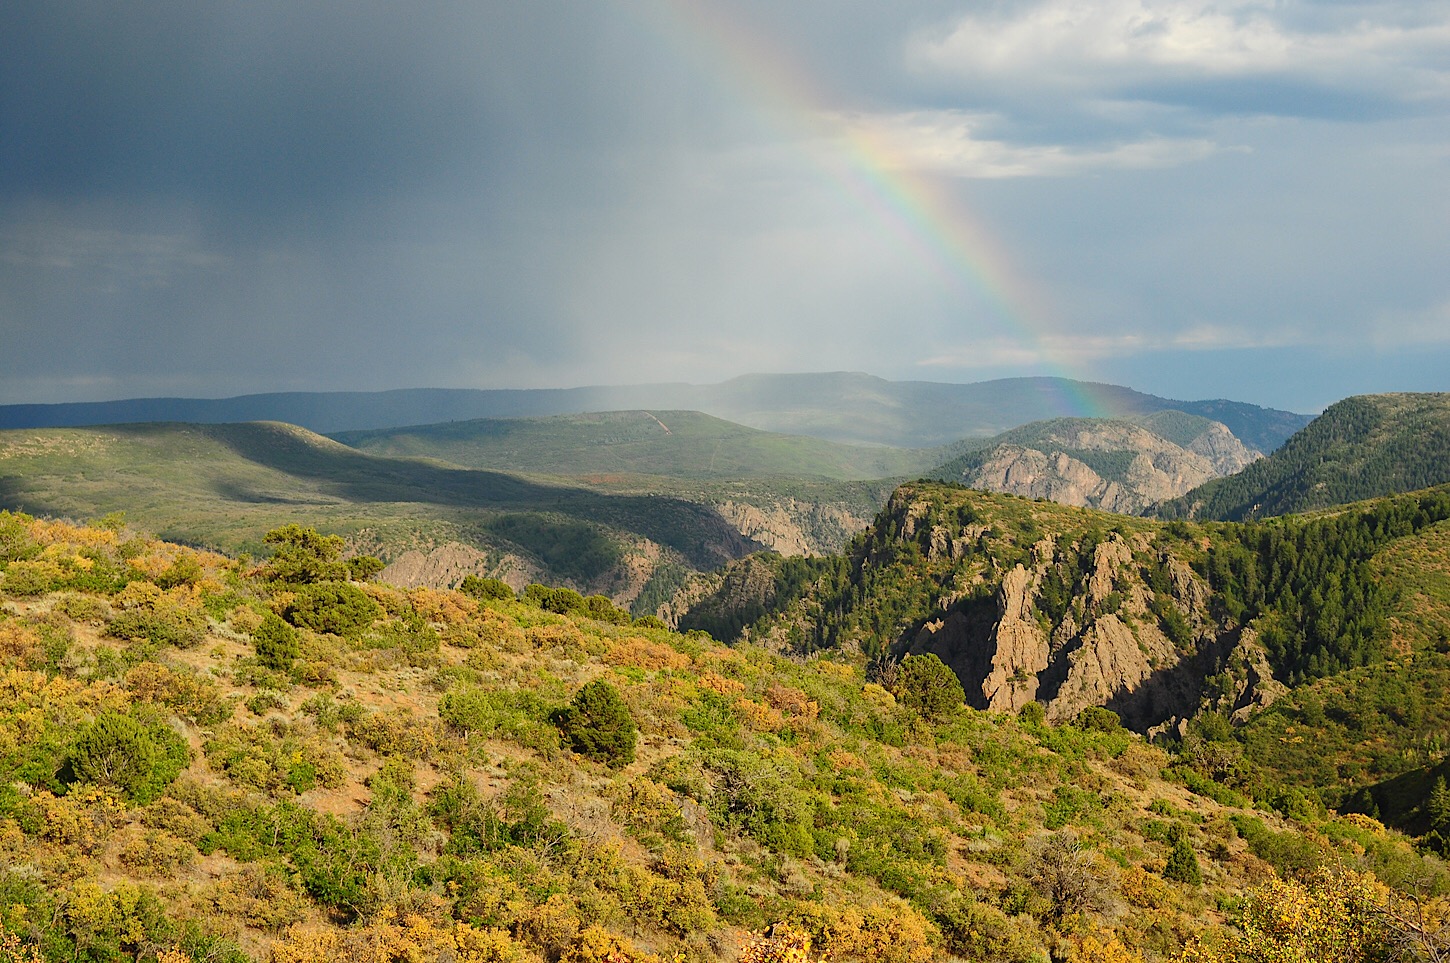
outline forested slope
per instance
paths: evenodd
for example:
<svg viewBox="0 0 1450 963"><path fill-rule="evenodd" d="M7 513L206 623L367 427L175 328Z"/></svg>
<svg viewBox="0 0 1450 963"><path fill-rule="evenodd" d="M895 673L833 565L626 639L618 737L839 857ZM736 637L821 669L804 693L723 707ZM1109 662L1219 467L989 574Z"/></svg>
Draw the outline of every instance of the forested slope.
<svg viewBox="0 0 1450 963"><path fill-rule="evenodd" d="M905 653L934 653L957 672L971 705L1010 712L1040 702L1050 720L1070 720L1092 705L1111 708L1132 728L1174 740L1202 724L1217 732L1235 762L1216 772L1240 791L1267 798L1284 784L1325 804L1373 812L1419 835L1432 823L1423 811L1450 738L1443 701L1450 633L1450 492L1442 488L1355 504L1335 511L1250 523L1160 523L924 482L902 487L878 520L839 557L804 559L759 555L734 563L712 580L680 617L681 624L795 653L846 650L887 670Z"/></svg>
<svg viewBox="0 0 1450 963"><path fill-rule="evenodd" d="M1209 482L1176 500L1158 506L1158 517L1240 520L1303 512L1400 492L1412 491L1450 482L1450 393L1403 393L1352 397L1333 405L1271 455L1233 476Z"/></svg>

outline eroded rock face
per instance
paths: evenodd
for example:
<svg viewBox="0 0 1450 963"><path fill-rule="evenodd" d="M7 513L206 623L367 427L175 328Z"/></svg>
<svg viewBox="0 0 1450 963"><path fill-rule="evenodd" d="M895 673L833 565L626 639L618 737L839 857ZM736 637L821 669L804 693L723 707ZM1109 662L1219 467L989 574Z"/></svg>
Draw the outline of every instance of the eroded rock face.
<svg viewBox="0 0 1450 963"><path fill-rule="evenodd" d="M1068 722L1090 706L1105 706L1118 712L1127 726L1141 732L1170 728L1205 706L1204 678L1226 668L1236 687L1222 708L1242 717L1271 702L1281 690L1251 632L1225 632L1213 623L1208 610L1209 590L1190 568L1167 558L1170 594L1193 638L1181 647L1168 638L1149 608L1152 598L1129 544L1115 533L1096 546L1082 573L1072 604L1056 626L1048 627L1038 604L1043 577L1056 560L1051 540L1034 547L1031 568L1019 564L1004 576L995 597L984 604L961 606L922 627L908 648L911 653L933 652L956 671L974 708L1015 712L1033 700L1043 703L1049 722Z"/></svg>
<svg viewBox="0 0 1450 963"><path fill-rule="evenodd" d="M1036 697L1039 674L1047 668L1049 653L1048 640L1032 609L1031 601L1036 589L1036 576L1019 565L1004 577L998 600L999 616L989 644L992 654L990 669L980 686L986 708L1014 712Z"/></svg>
<svg viewBox="0 0 1450 963"><path fill-rule="evenodd" d="M1220 475L1235 474L1262 457L1261 453L1246 446L1223 424L1214 421L1209 428L1186 446L1187 450L1205 457Z"/></svg>
<svg viewBox="0 0 1450 963"><path fill-rule="evenodd" d="M521 557L509 554L492 559L486 553L457 542L449 542L426 551L410 550L402 553L379 573L379 581L406 588L422 587L443 588L455 586L467 575L498 577L517 590L539 577L540 570Z"/></svg>
<svg viewBox="0 0 1450 963"><path fill-rule="evenodd" d="M833 551L869 524L869 519L858 517L840 508L786 497L777 503L765 508L749 503L727 500L714 504L715 509L746 538L770 550L785 555L818 555Z"/></svg>
<svg viewBox="0 0 1450 963"><path fill-rule="evenodd" d="M1261 456L1242 444L1225 426L1215 423L1183 448L1141 427L1121 422L1073 422L1047 434L1030 445L1004 444L984 453L975 466L965 471L959 480L972 487L1046 499L1063 504L1134 515L1157 502L1180 496L1210 480L1240 470ZM1125 469L1105 475L1088 463L1090 453L1104 453L1108 461L1132 456Z"/></svg>

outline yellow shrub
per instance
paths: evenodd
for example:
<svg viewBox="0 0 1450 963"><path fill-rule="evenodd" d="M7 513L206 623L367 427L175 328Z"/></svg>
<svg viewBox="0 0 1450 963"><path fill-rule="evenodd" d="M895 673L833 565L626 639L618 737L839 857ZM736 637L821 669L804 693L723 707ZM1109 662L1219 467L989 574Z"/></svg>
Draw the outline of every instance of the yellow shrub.
<svg viewBox="0 0 1450 963"><path fill-rule="evenodd" d="M631 636L612 641L603 656L605 662L612 665L636 667L652 671L668 669L679 670L691 665L692 659L668 645L651 641L642 637Z"/></svg>
<svg viewBox="0 0 1450 963"><path fill-rule="evenodd" d="M162 596L162 590L152 582L146 581L134 581L129 583L116 595L114 600L116 605L122 608L152 610Z"/></svg>
<svg viewBox="0 0 1450 963"><path fill-rule="evenodd" d="M45 822L43 835L66 845L80 845L90 848L98 846L109 834L117 819L125 810L125 803L109 788L92 785L77 789L62 797L57 797L45 790L37 790L31 798L40 811Z"/></svg>
<svg viewBox="0 0 1450 963"><path fill-rule="evenodd" d="M774 925L770 935L753 935L744 939L739 963L810 963L812 939L809 933L782 923Z"/></svg>
<svg viewBox="0 0 1450 963"><path fill-rule="evenodd" d="M461 625L478 615L479 609L478 601L455 591L442 591L426 587L419 587L410 591L408 597L415 611L425 620L431 623L453 626Z"/></svg>
<svg viewBox="0 0 1450 963"><path fill-rule="evenodd" d="M114 530L73 525L58 521L36 520L30 523L30 534L37 542L47 545L68 545L84 548L99 548L112 546L118 543L118 535Z"/></svg>
<svg viewBox="0 0 1450 963"><path fill-rule="evenodd" d="M660 963L660 957L639 951L627 940L611 933L597 925L591 925L579 933L574 942L561 956L560 963Z"/></svg>
<svg viewBox="0 0 1450 963"><path fill-rule="evenodd" d="M1159 876L1140 867L1130 866L1122 871L1120 878L1120 893L1131 904L1144 908L1162 907L1172 901L1174 897L1173 889Z"/></svg>
<svg viewBox="0 0 1450 963"><path fill-rule="evenodd" d="M568 649L573 648L582 648L586 641L584 636L573 624L554 624L528 627L524 632L527 642L536 649L544 650L554 648Z"/></svg>
<svg viewBox="0 0 1450 963"><path fill-rule="evenodd" d="M149 701L168 706L179 714L205 725L216 724L231 714L231 706L222 698L220 690L215 683L187 672L180 672L156 662L141 662L126 673L123 685L139 701Z"/></svg>
<svg viewBox="0 0 1450 963"><path fill-rule="evenodd" d="M808 721L814 720L819 715L819 704L810 698L801 689L780 685L773 685L767 690L766 700L773 707L791 716Z"/></svg>
<svg viewBox="0 0 1450 963"><path fill-rule="evenodd" d="M348 727L349 736L382 755L404 755L415 758L430 756L439 746L440 736L438 723L426 718L416 718L409 709L401 709L373 711Z"/></svg>
<svg viewBox="0 0 1450 963"><path fill-rule="evenodd" d="M744 692L745 688L743 683L720 675L712 671L706 671L700 675L698 682L699 686L722 695L731 695Z"/></svg>
<svg viewBox="0 0 1450 963"><path fill-rule="evenodd" d="M798 905L791 913L791 921L812 937L813 943L832 959L860 960L872 963L921 963L932 958L931 925L920 912L903 901L864 907L809 903Z"/></svg>
<svg viewBox="0 0 1450 963"><path fill-rule="evenodd" d="M0 622L0 659L7 663L21 665L28 665L32 658L42 645L42 641L37 633L25 626L14 622Z"/></svg>
<svg viewBox="0 0 1450 963"><path fill-rule="evenodd" d="M245 922L249 926L273 931L301 922L306 916L311 903L305 896L291 888L282 877L253 866L247 866L239 873L217 881L205 891L205 900L223 917Z"/></svg>
<svg viewBox="0 0 1450 963"><path fill-rule="evenodd" d="M197 855L197 851L191 844L164 830L148 829L138 833L131 833L126 839L119 853L119 859L137 875L155 877L159 876L172 877L178 870L191 866Z"/></svg>
<svg viewBox="0 0 1450 963"><path fill-rule="evenodd" d="M401 616L407 611L409 604L408 597L404 593L389 586L376 583L366 583L361 586L363 592L379 605L387 615L395 617Z"/></svg>
<svg viewBox="0 0 1450 963"><path fill-rule="evenodd" d="M35 945L23 943L17 935L0 929L0 963L47 963Z"/></svg>
<svg viewBox="0 0 1450 963"><path fill-rule="evenodd" d="M895 696L883 687L875 683L868 683L862 688L862 693L867 702L880 707L890 707L896 704Z"/></svg>
<svg viewBox="0 0 1450 963"><path fill-rule="evenodd" d="M285 938L272 946L271 963L433 963L440 960L450 960L454 963L536 963L538 958L516 942L503 930L481 929L459 922L439 923L417 915L408 915L399 920L385 917L362 929L343 932L332 929L294 925L288 929Z"/></svg>
<svg viewBox="0 0 1450 963"><path fill-rule="evenodd" d="M296 925L289 927L283 940L273 945L271 959L273 963L338 963L341 938L341 932L331 928Z"/></svg>
<svg viewBox="0 0 1450 963"><path fill-rule="evenodd" d="M1076 950L1075 963L1142 963L1142 957L1130 950L1110 931L1095 929L1074 939Z"/></svg>
<svg viewBox="0 0 1450 963"><path fill-rule="evenodd" d="M1379 836L1385 835L1386 831L1385 827L1381 821L1367 815L1359 813L1351 813L1340 818L1344 823Z"/></svg>
<svg viewBox="0 0 1450 963"><path fill-rule="evenodd" d="M769 706L740 697L734 704L734 709L743 724L757 732L773 732L782 728L785 724L784 716L777 710Z"/></svg>
<svg viewBox="0 0 1450 963"><path fill-rule="evenodd" d="M1390 898L1388 890L1371 875L1339 870L1322 870L1305 883L1273 879L1255 890L1246 902L1238 930L1215 944L1196 939L1179 955L1177 963L1357 963L1381 958L1379 951L1393 939L1388 931L1392 917L1385 912Z"/></svg>

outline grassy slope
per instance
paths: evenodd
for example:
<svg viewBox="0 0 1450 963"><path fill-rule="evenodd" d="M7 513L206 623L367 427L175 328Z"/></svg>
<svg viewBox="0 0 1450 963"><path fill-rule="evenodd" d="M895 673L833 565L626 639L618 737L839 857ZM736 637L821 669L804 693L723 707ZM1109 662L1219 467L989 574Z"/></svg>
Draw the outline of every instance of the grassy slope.
<svg viewBox="0 0 1450 963"><path fill-rule="evenodd" d="M624 411L543 418L463 421L395 429L338 433L331 437L347 445L378 454L434 457L469 467L573 477L638 475L714 481L788 476L803 479L859 480L916 475L942 460L942 449L915 450L845 445L802 436L782 435L750 428L692 411Z"/></svg>
<svg viewBox="0 0 1450 963"><path fill-rule="evenodd" d="M1233 476L1208 483L1180 498L1159 507L1163 517L1194 517L1233 520L1301 512L1399 492L1416 490L1450 481L1450 394L1388 394L1349 398L1334 405L1268 457Z"/></svg>
<svg viewBox="0 0 1450 963"><path fill-rule="evenodd" d="M523 528L542 538L552 529L591 530L616 543L640 536L669 547L696 566L709 567L729 558L728 546L742 541L736 532L710 509L674 497L646 495L612 496L574 486L536 481L501 472L472 470L415 459L391 458L363 453L294 427L270 422L238 425L138 425L0 432L0 505L58 516L88 519L122 509L136 522L178 540L233 551L260 551L257 535L271 527L298 520L344 534L364 536L386 554L416 541L426 543L454 539L493 547L499 541L489 531L503 514L526 514L531 523ZM540 550L525 536L515 548L525 552ZM560 572L584 580L599 573Z"/></svg>
<svg viewBox="0 0 1450 963"><path fill-rule="evenodd" d="M1171 957L1272 870L1343 857L1387 875L1442 872L1372 825L1319 816L1300 828L1191 794L1170 778L1173 758L1121 731L1082 730L959 709L925 720L847 663L791 660L640 626L613 626L504 601L481 605L453 593L367 588L384 613L353 639L302 632L300 658L289 672L262 667L253 654L252 633L287 600L224 559L117 533L0 517L0 837L6 852L2 925L59 959L148 960L172 944L194 960L264 959L280 945L289 961L388 958L603 959L610 940L636 947L607 958L645 963L647 950L698 961L732 958L738 935L786 919L811 931L832 960L902 963L947 959L1024 961L1071 953L1091 936L1104 960ZM149 803L64 775L92 720L110 710L182 735L190 757L162 796ZM572 753L548 718L587 681L603 679L620 690L641 733L636 759L616 770ZM177 646L116 637L127 613L205 625L205 637ZM1174 835L1187 839L1205 878L1202 886L1163 878ZM1087 890L1080 907L1051 884L1065 873ZM1085 852L1064 862L1050 860L1051 846L1074 840Z"/></svg>

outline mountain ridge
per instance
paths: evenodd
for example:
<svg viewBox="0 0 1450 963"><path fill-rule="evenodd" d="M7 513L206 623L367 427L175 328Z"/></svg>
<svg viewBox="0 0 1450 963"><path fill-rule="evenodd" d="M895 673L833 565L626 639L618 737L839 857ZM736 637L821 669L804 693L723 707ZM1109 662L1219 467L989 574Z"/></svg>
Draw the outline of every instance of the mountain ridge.
<svg viewBox="0 0 1450 963"><path fill-rule="evenodd" d="M862 373L836 372L819 374L745 375L709 386L679 383L535 389L396 389L378 392L281 392L212 399L160 398L97 402L0 406L0 428L66 427L146 421L207 423L282 420L321 433L408 426L478 418L519 417L637 409L696 410L758 429L813 436L835 441L929 448L973 435L990 436L1027 422L1083 413L1084 404L1096 407L1095 414L1124 415L1176 409L1222 421L1249 446L1270 452L1309 420L1308 416L1224 400L1174 401L1118 386L1056 378L1018 378L963 384L916 381L891 381Z"/></svg>
<svg viewBox="0 0 1450 963"><path fill-rule="evenodd" d="M1309 511L1450 482L1450 393L1391 393L1354 396L1333 404L1276 451L1235 475L1210 481L1178 498L1159 505L1155 513L1164 518L1202 518L1234 521Z"/></svg>

